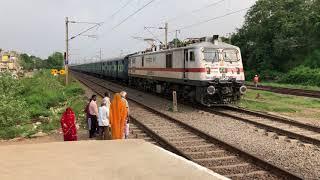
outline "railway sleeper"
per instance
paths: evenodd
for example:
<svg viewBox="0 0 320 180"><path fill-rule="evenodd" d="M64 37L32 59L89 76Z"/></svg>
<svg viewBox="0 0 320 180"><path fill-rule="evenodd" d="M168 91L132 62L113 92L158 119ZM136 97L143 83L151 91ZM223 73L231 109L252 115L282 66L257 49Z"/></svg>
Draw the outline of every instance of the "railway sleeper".
<svg viewBox="0 0 320 180"><path fill-rule="evenodd" d="M259 179L268 179L268 180L272 179L276 179L276 178L270 175L267 171L259 170L258 171L254 171L249 173L244 174L242 173L234 174L224 175L227 177L234 180L239 180L244 179L242 180L247 180L254 179L252 180Z"/></svg>
<svg viewBox="0 0 320 180"><path fill-rule="evenodd" d="M232 154L226 151L222 150L218 150L214 151L202 152L193 153L195 152L187 153L190 157L191 157L196 160L199 159L203 159L215 157L215 158L220 157L222 157L231 156Z"/></svg>
<svg viewBox="0 0 320 180"><path fill-rule="evenodd" d="M190 142L186 141L182 141L178 142L180 141L171 142L173 141L169 142L173 144L178 147L184 146L183 147L189 146L187 147L195 147L195 146L197 147L202 146L206 146L207 144L207 142L205 141L196 141Z"/></svg>
<svg viewBox="0 0 320 180"><path fill-rule="evenodd" d="M220 174L224 175L237 174L241 173L245 174L256 171L261 170L261 168L258 168L258 167L248 163L239 163L241 164L226 165L210 167L210 169Z"/></svg>

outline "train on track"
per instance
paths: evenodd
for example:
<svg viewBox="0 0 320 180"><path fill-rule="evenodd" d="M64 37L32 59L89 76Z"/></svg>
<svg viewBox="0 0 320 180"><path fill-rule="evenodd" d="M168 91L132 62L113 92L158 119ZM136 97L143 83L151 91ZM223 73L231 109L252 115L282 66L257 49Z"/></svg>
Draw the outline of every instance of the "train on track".
<svg viewBox="0 0 320 180"><path fill-rule="evenodd" d="M107 78L110 78L127 83L130 86L150 92L171 96L172 91L176 91L179 98L187 99L201 104L207 106L212 106L220 104L226 104L233 103L239 100L241 95L245 94L247 89L244 85L245 78L240 49L238 47L222 42L217 35L211 37L198 38L186 41L186 45L181 47L165 48L159 48L159 51L154 47L146 51L136 53L117 58L102 60L103 61L75 65L71 65L70 69L76 71L96 75Z"/></svg>

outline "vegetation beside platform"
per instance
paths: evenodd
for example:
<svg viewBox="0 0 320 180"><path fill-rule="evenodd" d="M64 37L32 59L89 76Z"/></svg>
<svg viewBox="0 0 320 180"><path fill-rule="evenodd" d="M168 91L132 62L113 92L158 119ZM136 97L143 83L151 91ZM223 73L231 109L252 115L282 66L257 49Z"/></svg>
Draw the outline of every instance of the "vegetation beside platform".
<svg viewBox="0 0 320 180"><path fill-rule="evenodd" d="M302 97L296 96L284 95L265 91L253 90L249 89L247 93L238 105L241 107L257 111L269 112L274 113L280 114L291 117L309 119L320 120L320 99Z"/></svg>
<svg viewBox="0 0 320 180"><path fill-rule="evenodd" d="M83 109L86 100L83 97L84 91L78 83L74 81L67 86L63 85L63 77L56 76L52 76L49 70L42 70L37 72L31 77L27 77L19 79L15 79L8 73L0 73L0 94L1 98L0 109L0 139L8 139L16 137L30 137L39 132L50 133L51 131L59 128L61 115L67 107L71 107L74 111L78 120L83 114Z"/></svg>

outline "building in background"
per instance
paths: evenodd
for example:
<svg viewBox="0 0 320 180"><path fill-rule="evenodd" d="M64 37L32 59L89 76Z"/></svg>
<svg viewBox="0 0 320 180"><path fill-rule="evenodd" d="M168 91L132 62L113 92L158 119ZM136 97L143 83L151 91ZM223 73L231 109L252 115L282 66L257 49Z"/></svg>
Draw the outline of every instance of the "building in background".
<svg viewBox="0 0 320 180"><path fill-rule="evenodd" d="M19 54L17 52L13 51L3 51L1 48L0 50L0 71L16 71L20 70L20 65L19 67L18 60Z"/></svg>

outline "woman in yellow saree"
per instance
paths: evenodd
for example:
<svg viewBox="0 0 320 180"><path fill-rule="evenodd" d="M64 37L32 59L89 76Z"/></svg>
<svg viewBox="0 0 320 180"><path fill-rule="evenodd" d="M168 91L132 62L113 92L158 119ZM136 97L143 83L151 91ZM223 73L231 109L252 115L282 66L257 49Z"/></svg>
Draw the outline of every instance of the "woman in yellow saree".
<svg viewBox="0 0 320 180"><path fill-rule="evenodd" d="M112 139L123 139L124 135L125 121L126 123L127 113L128 113L127 110L125 102L122 99L120 94L118 93L116 93L113 97L110 107L110 112L109 116L111 129L112 137Z"/></svg>

